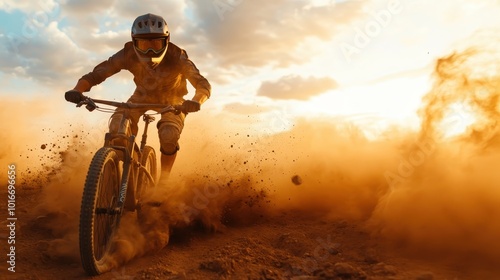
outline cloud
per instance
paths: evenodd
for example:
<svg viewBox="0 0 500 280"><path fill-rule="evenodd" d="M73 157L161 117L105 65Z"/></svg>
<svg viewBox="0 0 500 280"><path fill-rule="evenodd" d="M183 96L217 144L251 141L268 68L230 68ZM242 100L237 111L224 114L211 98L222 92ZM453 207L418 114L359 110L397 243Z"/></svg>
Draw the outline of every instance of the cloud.
<svg viewBox="0 0 500 280"><path fill-rule="evenodd" d="M313 77L304 78L299 76L289 75L282 78L276 81L269 81L263 82L257 93L260 96L266 96L275 99L287 99L306 100L312 97L320 94L326 91L337 87L337 83L332 79L328 77L319 78Z"/></svg>
<svg viewBox="0 0 500 280"><path fill-rule="evenodd" d="M232 67L240 65L251 67L259 67L267 65L275 65L279 67L287 67L293 64L301 64L311 59L311 53L304 53L302 47L300 53L298 49L303 45L308 43L308 39L314 38L324 41L330 40L341 26L351 21L359 13L362 6L362 1L348 1L336 4L332 2L328 5L320 6L312 6L305 1L287 1L283 0L269 1L213 1L208 6L206 1L196 0L188 0L188 7L192 8L199 23L191 33L205 37L206 43L203 49L208 49L218 61L221 68ZM228 3L238 3L228 7Z"/></svg>
<svg viewBox="0 0 500 280"><path fill-rule="evenodd" d="M27 1L5 0L0 1L0 10L3 10L7 12L11 12L15 10L19 10L28 13L38 14L43 13L50 13L59 6L54 0L45 0Z"/></svg>
<svg viewBox="0 0 500 280"><path fill-rule="evenodd" d="M116 4L116 0L91 0L87 1L73 0L66 0L62 5L63 9L68 12L79 12L83 16L87 16L92 15L91 16L99 14L95 12L98 11L103 14L108 9L112 7Z"/></svg>
<svg viewBox="0 0 500 280"><path fill-rule="evenodd" d="M45 26L39 26L35 28L36 35L26 37L19 35L11 37L2 38L3 48L0 48L0 55L5 63L0 66L0 70L5 73L12 73L12 69L22 69L22 71L17 71L17 74L23 74L25 78L38 80L45 84L58 84L63 79L65 79L76 72L81 71L87 62L88 53L78 48L68 36L58 29L58 23L54 21Z"/></svg>

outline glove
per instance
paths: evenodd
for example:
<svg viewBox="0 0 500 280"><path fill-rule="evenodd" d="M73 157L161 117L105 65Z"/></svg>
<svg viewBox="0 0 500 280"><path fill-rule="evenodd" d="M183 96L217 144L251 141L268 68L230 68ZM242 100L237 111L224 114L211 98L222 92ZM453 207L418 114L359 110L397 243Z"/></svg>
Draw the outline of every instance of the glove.
<svg viewBox="0 0 500 280"><path fill-rule="evenodd" d="M196 112L200 110L201 105L199 102L191 100L185 100L182 105L183 107L183 112L185 113Z"/></svg>
<svg viewBox="0 0 500 280"><path fill-rule="evenodd" d="M84 100L85 99L84 95L80 92L75 90L70 90L65 93L65 97L66 101L71 102L77 104Z"/></svg>

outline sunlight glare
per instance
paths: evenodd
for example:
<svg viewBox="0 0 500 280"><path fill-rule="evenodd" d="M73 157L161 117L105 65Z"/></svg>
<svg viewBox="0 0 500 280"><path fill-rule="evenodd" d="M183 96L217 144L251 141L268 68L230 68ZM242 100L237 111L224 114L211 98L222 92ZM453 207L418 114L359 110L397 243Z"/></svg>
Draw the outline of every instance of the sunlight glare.
<svg viewBox="0 0 500 280"><path fill-rule="evenodd" d="M445 115L440 123L439 122L438 130L441 131L444 138L451 138L459 136L465 133L468 127L476 122L476 118L474 113L470 107L460 103L455 103L450 106L449 111Z"/></svg>

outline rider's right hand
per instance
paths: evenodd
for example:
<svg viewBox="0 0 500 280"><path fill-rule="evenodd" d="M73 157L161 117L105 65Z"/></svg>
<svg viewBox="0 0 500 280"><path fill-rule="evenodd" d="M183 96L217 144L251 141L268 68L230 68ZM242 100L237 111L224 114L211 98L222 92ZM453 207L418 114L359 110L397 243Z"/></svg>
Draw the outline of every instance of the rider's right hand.
<svg viewBox="0 0 500 280"><path fill-rule="evenodd" d="M70 90L65 93L65 99L69 102L71 102L77 104L84 100L85 99L84 95L80 92L75 90Z"/></svg>

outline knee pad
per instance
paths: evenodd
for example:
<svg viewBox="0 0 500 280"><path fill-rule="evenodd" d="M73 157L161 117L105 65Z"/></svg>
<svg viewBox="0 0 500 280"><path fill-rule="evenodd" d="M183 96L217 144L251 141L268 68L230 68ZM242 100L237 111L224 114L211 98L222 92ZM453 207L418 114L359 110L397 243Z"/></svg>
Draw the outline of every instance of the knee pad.
<svg viewBox="0 0 500 280"><path fill-rule="evenodd" d="M172 155L176 153L179 149L178 141L180 137L180 132L178 128L174 126L165 124L161 125L158 131L159 135L160 143L161 148L160 149L161 153L167 155Z"/></svg>

